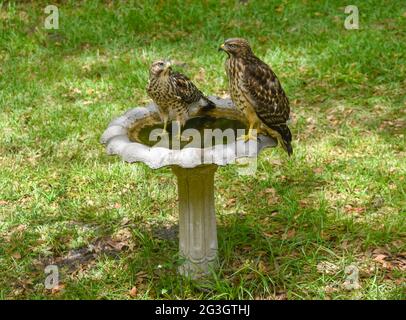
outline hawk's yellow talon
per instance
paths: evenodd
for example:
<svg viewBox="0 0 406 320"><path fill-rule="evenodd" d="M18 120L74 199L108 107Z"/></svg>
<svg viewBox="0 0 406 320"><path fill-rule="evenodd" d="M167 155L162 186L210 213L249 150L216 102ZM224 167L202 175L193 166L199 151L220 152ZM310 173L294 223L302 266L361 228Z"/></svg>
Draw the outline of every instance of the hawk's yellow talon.
<svg viewBox="0 0 406 320"><path fill-rule="evenodd" d="M248 140L252 140L256 141L257 140L257 136L252 134L253 133L249 133L245 135L243 135L237 138L237 140L244 140L242 141L247 142Z"/></svg>

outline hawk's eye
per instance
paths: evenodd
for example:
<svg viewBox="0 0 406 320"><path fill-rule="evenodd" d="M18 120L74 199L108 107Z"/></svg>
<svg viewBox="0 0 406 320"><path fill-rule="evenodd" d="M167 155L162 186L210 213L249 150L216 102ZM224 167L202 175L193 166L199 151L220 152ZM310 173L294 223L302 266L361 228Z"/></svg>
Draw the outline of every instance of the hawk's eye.
<svg viewBox="0 0 406 320"><path fill-rule="evenodd" d="M163 64L165 63L161 62L159 64L160 67L163 67L165 65Z"/></svg>

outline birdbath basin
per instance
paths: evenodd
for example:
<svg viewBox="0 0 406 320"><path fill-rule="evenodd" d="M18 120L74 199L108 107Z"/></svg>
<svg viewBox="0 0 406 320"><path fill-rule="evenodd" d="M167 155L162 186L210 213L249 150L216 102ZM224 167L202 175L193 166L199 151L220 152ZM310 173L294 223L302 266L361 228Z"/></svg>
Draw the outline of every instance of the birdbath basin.
<svg viewBox="0 0 406 320"><path fill-rule="evenodd" d="M242 114L236 110L230 99L223 99L216 97L208 97L216 104L216 108L210 110L190 109L190 118L182 129L182 135L186 140L172 139L177 131L175 127L168 125L168 135L159 137L155 133L161 133L163 125L156 106L152 103L144 107L137 107L128 111L111 122L101 137L101 142L106 145L107 154L120 156L123 161L130 163L141 162L153 169L169 166L177 177L179 206L179 247L182 263L179 268L179 273L192 278L198 278L207 273L216 265L218 248L215 209L214 202L214 174L218 167L236 163L240 163L241 174L254 174L256 159L260 151L267 147L273 147L277 145L276 141L270 137L263 135L258 135L257 141L250 140L246 142L235 139L247 131L247 123Z"/></svg>

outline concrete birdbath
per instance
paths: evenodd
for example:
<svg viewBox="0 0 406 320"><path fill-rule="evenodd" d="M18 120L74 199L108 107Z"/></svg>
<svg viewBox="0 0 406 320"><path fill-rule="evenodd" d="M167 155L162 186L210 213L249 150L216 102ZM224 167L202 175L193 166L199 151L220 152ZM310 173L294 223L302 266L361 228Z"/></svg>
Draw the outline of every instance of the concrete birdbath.
<svg viewBox="0 0 406 320"><path fill-rule="evenodd" d="M241 173L249 174L252 164L256 164L255 159L263 148L276 146L276 141L267 136L259 135L257 141L250 140L246 142L235 139L246 132L247 125L245 119L235 108L230 99L221 99L217 97L208 97L216 104L216 108L208 111L204 111L196 109L190 111L190 118L182 129L182 135L190 139L186 141L180 141L172 138L177 132L176 128L168 127L169 135L158 137L155 133L161 132L163 125L156 107L153 103L143 107L134 108L112 121L101 137L101 142L106 145L107 154L120 156L123 161L130 163L141 162L153 169L169 166L177 177L179 206L179 249L183 262L179 268L179 273L192 278L198 278L207 273L215 266L217 259L218 244L214 200L214 175L217 167L236 163L245 163L245 167L241 166Z"/></svg>

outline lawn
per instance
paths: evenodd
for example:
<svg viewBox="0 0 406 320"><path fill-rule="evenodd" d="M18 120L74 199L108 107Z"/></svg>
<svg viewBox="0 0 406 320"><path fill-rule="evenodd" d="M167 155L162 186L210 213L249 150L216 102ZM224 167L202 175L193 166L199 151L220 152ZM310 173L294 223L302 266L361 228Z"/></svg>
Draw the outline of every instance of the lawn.
<svg viewBox="0 0 406 320"><path fill-rule="evenodd" d="M406 299L406 289L406 6L399 1L353 1L360 13L360 30L344 29L346 1L208 1L52 1L60 8L59 30L44 30L46 1L0 1L0 299ZM141 164L126 164L116 157L108 157L98 140L110 121L132 107L146 104L149 100L145 90L150 62L158 58L171 58L206 94L227 95L227 81L223 65L225 56L216 50L225 37L245 37L250 41L257 55L271 65L284 87L291 102L294 155L289 159L280 148L267 149L258 160L258 170L254 176L241 176L234 165L219 168L215 179L220 268L203 281L191 281L177 275L178 258L176 180L169 168L152 170ZM60 285L52 290L45 289L45 267L52 264L59 265ZM357 268L360 288L351 290L345 286L347 266Z"/></svg>

